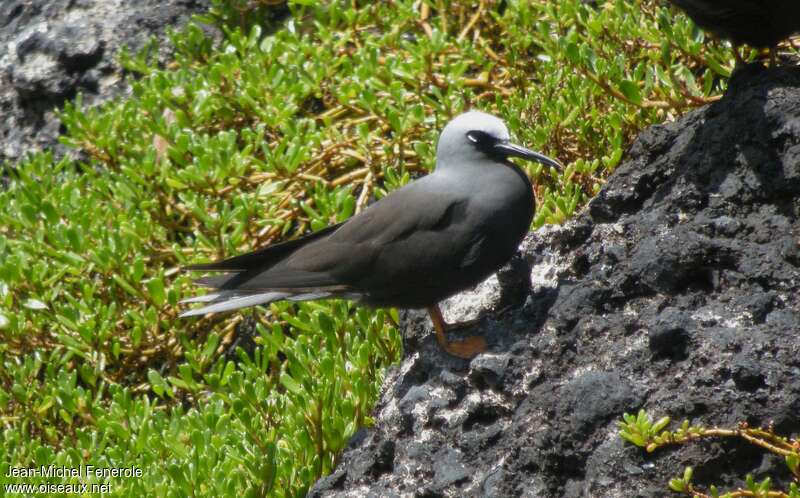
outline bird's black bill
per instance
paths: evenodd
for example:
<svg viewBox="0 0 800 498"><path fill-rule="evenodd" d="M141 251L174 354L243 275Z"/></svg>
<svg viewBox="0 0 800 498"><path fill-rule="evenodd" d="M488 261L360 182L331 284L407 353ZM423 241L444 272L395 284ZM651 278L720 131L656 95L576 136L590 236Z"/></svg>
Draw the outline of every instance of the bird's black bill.
<svg viewBox="0 0 800 498"><path fill-rule="evenodd" d="M506 156L513 156L535 161L545 165L553 167L560 170L564 167L557 161L542 154L530 150L524 147L508 142L498 142L493 146L493 150L497 153Z"/></svg>

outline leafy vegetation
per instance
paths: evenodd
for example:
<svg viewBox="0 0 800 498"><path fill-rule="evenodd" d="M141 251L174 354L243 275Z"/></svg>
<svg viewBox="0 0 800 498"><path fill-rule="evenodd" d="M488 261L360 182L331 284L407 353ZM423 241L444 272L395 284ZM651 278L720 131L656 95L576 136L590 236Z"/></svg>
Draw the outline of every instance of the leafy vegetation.
<svg viewBox="0 0 800 498"><path fill-rule="evenodd" d="M193 291L180 266L238 253L340 221L433 167L436 135L449 118L471 107L502 115L521 142L567 163L564 172L526 164L536 185L537 209L533 228L566 220L597 192L638 130L719 97L732 66L732 54L719 44L706 42L688 20L655 1L601 1L596 9L581 0L492 1L290 2L288 18L281 20L273 1L214 0L211 12L199 20L222 29L222 41L216 44L196 23L170 35L175 61L161 68L153 56L156 42L138 54L122 53L121 62L135 77L132 98L85 110L79 100L63 109L64 142L85 154L86 160L55 159L46 152L5 168L10 181L0 197L0 477L12 467L65 466L138 467L143 477L111 479L113 496L232 496L301 496L316 479L334 466L339 451L357 428L367 425L385 367L401 357L395 311L367 310L345 302L277 303L257 310L199 319L178 319L178 301ZM48 478L51 483L80 482L78 478Z"/></svg>
<svg viewBox="0 0 800 498"><path fill-rule="evenodd" d="M665 430L671 421L669 417L663 417L654 423L643 409L636 415L624 413L623 421L619 423L621 437L634 445L645 448L648 454L666 446L684 444L711 438L739 438L784 458L785 462L795 481L791 483L786 491L772 490L772 480L768 477L758 483L751 474L745 477L745 487L720 494L716 486L711 485L706 494L692 484L693 471L692 467L686 467L682 476L670 479L669 488L673 491L694 498L800 498L800 440L783 437L775 433L772 427L764 428L753 428L744 423L733 429L701 427L691 425L686 419L676 431Z"/></svg>

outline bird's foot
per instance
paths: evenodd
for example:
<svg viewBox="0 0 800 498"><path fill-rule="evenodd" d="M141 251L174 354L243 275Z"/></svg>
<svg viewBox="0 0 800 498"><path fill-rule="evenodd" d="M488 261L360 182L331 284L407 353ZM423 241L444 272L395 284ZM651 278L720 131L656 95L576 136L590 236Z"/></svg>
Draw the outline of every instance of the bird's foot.
<svg viewBox="0 0 800 498"><path fill-rule="evenodd" d="M456 357L468 360L470 360L479 354L487 351L487 345L485 339L481 336L470 336L465 339L453 341L449 341L442 345L442 348L449 354Z"/></svg>
<svg viewBox="0 0 800 498"><path fill-rule="evenodd" d="M436 332L436 338L439 345L444 351L453 356L464 359L469 360L488 349L485 339L481 336L470 336L460 340L449 341L446 336L446 331L451 330L456 327L463 328L475 323L480 320L475 320L471 323L467 322L462 322L458 324L448 324L444 321L439 306L435 305L428 308L428 310Z"/></svg>

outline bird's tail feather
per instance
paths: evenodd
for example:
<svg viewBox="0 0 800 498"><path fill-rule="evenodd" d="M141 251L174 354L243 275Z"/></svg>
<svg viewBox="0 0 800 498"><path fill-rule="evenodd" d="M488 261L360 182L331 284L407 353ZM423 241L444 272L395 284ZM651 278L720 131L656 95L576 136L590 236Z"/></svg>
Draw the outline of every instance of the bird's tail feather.
<svg viewBox="0 0 800 498"><path fill-rule="evenodd" d="M232 291L221 291L182 300L181 303L193 303L197 302L208 303L206 306L186 311L179 317L187 317L232 310L263 304L283 299L294 301L299 301L320 299L331 296L331 292L319 291L293 294L289 292L269 291L258 293L244 293Z"/></svg>
<svg viewBox="0 0 800 498"><path fill-rule="evenodd" d="M238 275L235 273L224 273L224 274L209 276L201 277L194 280L195 285L219 289L224 287L224 285L230 281Z"/></svg>
<svg viewBox="0 0 800 498"><path fill-rule="evenodd" d="M207 294L184 299L178 302L181 304L198 303L204 303L215 302L231 294L223 292L215 292Z"/></svg>

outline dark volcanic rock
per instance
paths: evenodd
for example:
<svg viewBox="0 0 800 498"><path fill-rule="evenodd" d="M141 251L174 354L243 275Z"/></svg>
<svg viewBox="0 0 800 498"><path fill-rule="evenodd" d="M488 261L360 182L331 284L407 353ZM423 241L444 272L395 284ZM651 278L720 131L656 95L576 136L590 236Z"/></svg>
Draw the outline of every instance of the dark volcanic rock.
<svg viewBox="0 0 800 498"><path fill-rule="evenodd" d="M468 363L443 356L435 345L427 318L419 313L405 313L406 359L386 377L385 391L375 413L376 426L355 438L332 475L321 480L311 492L314 497L350 496L647 497L667 495L666 481L693 464L696 484L736 487L747 472L785 484L790 478L783 462L739 441L707 442L649 454L620 440L616 428L622 414L644 408L657 418L664 415L708 425L769 424L785 434L798 434L800 424L800 68L759 69L753 66L736 74L725 99L673 122L646 130L631 147L628 157L581 216L563 227L548 227L528 236L523 251L531 265L532 290L512 304L511 311L482 318L475 327L487 335L491 350ZM495 281L483 303L498 303L500 294Z"/></svg>
<svg viewBox="0 0 800 498"><path fill-rule="evenodd" d="M47 148L62 149L57 144L60 124L53 111L80 92L84 94L84 103L91 105L126 92L128 88L122 77L122 71L115 59L120 47L126 44L134 53L153 35L163 36L166 27L181 25L193 14L207 11L209 0L150 0L134 1L112 0L1 0L0 5L0 117L0 166L5 160L16 161L27 152Z"/></svg>

